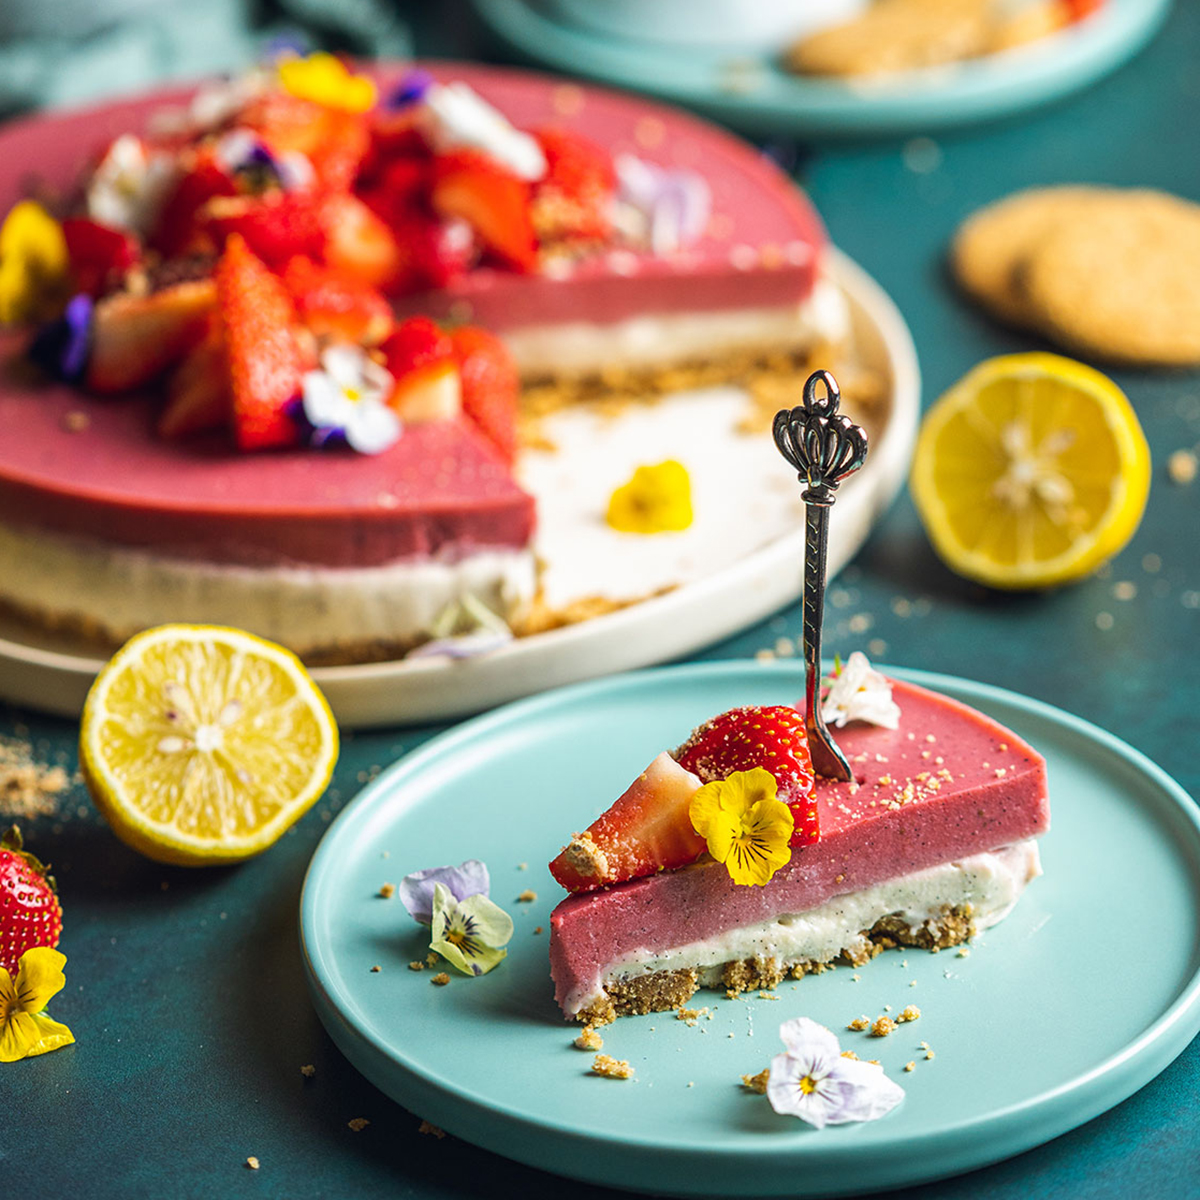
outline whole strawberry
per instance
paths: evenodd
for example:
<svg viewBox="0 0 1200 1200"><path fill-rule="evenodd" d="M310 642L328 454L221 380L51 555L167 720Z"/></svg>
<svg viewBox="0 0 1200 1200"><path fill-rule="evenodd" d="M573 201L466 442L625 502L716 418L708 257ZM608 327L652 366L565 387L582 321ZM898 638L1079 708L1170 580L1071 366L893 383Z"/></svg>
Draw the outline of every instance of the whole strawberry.
<svg viewBox="0 0 1200 1200"><path fill-rule="evenodd" d="M696 729L674 755L679 764L706 782L723 779L735 772L760 767L766 769L776 780L779 799L787 803L792 812L794 823L791 846L803 846L819 839L818 813L813 795L814 779L803 714L793 707L778 705L739 707L718 715Z"/></svg>
<svg viewBox="0 0 1200 1200"><path fill-rule="evenodd" d="M36 857L22 850L22 838L15 824L0 839L0 967L7 969L12 978L16 978L19 960L26 950L36 947L54 948L58 943L62 928L62 911L56 895L54 881Z"/></svg>

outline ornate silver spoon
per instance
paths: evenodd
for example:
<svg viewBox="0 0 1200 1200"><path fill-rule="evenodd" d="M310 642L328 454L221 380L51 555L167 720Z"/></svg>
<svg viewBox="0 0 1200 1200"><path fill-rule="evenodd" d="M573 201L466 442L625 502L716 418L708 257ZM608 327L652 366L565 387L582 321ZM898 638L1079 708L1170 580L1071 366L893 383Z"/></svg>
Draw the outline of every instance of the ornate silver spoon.
<svg viewBox="0 0 1200 1200"><path fill-rule="evenodd" d="M829 514L840 482L862 466L868 450L866 431L838 412L841 391L830 372L817 370L808 378L803 391L803 404L777 413L773 422L773 437L781 454L798 472L798 479L807 485L801 495L806 507L806 547L803 604L803 635L806 676L806 727L814 770L821 776L846 782L853 779L849 764L826 727L820 711L821 635L823 618ZM823 385L824 396L817 396L818 384Z"/></svg>

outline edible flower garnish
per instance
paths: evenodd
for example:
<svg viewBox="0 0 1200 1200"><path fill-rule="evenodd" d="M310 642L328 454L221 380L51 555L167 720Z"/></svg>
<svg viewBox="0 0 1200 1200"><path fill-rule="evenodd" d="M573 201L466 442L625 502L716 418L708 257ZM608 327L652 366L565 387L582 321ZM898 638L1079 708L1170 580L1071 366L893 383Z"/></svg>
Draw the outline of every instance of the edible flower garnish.
<svg viewBox="0 0 1200 1200"><path fill-rule="evenodd" d="M60 317L40 328L35 335L29 349L29 357L51 376L69 382L76 382L81 379L86 368L90 351L94 302L85 292L71 298Z"/></svg>
<svg viewBox="0 0 1200 1200"><path fill-rule="evenodd" d="M393 389L393 377L387 370L372 360L362 348L348 345L333 345L324 350L320 358L321 369L306 373L302 382L302 405L304 418L314 427L310 443L320 446L338 436L342 436L352 449L365 454L377 454L394 444L402 434L402 422L387 403Z"/></svg>
<svg viewBox="0 0 1200 1200"><path fill-rule="evenodd" d="M63 988L66 981L62 969L67 959L61 952L45 947L37 947L26 951L20 958L15 983L7 969L0 967L0 1062L10 1062L43 1054L74 1042L75 1038L68 1027L50 1018L43 1011L50 1000Z"/></svg>
<svg viewBox="0 0 1200 1200"><path fill-rule="evenodd" d="M838 1039L830 1030L803 1016L783 1022L778 1032L787 1050L771 1060L766 1094L776 1113L796 1116L819 1129L826 1125L873 1120L886 1115L904 1098L904 1090L885 1075L880 1065L842 1056Z"/></svg>
<svg viewBox="0 0 1200 1200"><path fill-rule="evenodd" d="M779 869L789 862L791 855L789 844L795 821L788 806L777 798L776 779L764 768L756 767L746 771L735 771L726 778L704 784L691 799L689 809L690 820L697 833L706 840L709 854L717 861L724 863L733 882L740 885L765 885Z"/></svg>
<svg viewBox="0 0 1200 1200"><path fill-rule="evenodd" d="M638 467L629 482L616 489L610 499L606 519L608 524L617 531L647 534L688 529L693 520L690 478L685 467L676 460L668 460L656 465Z"/></svg>
<svg viewBox="0 0 1200 1200"><path fill-rule="evenodd" d="M618 182L616 220L628 237L646 245L657 255L667 255L684 248L698 240L707 227L711 211L711 192L704 178L694 171L683 169L668 169L629 154L616 156L614 164Z"/></svg>
<svg viewBox="0 0 1200 1200"><path fill-rule="evenodd" d="M374 106L377 96L376 84L370 78L352 73L339 58L329 53L317 52L304 57L285 55L278 61L277 68L282 86L294 96L331 108L353 113L365 113Z"/></svg>
<svg viewBox="0 0 1200 1200"><path fill-rule="evenodd" d="M120 229L127 229L144 237L152 231L168 192L175 182L178 170L175 156L165 151L149 149L142 139L132 134L123 134L112 142L88 184L86 200L88 216L101 224Z"/></svg>
<svg viewBox="0 0 1200 1200"><path fill-rule="evenodd" d="M433 918L434 889L439 883L448 889L455 900L462 901L477 894L487 897L490 885L489 873L485 864L478 860L470 859L457 866L443 866L425 869L407 875L399 885L398 894L407 911L420 924L431 925Z"/></svg>
<svg viewBox="0 0 1200 1200"><path fill-rule="evenodd" d="M505 946L513 935L512 918L483 894L475 894L459 902L444 883L436 883L434 892L431 948L463 973L475 976L487 973L506 957Z"/></svg>
<svg viewBox="0 0 1200 1200"><path fill-rule="evenodd" d="M429 72L419 69L414 69L406 73L391 90L385 100L384 106L391 111L398 111L423 101L429 89L435 85L435 80Z"/></svg>
<svg viewBox="0 0 1200 1200"><path fill-rule="evenodd" d="M900 709L892 698L892 687L888 679L873 668L864 653L855 650L831 677L828 690L822 703L821 714L826 723L840 728L852 721L859 721L891 729L899 728Z"/></svg>
<svg viewBox="0 0 1200 1200"><path fill-rule="evenodd" d="M451 602L436 617L430 630L432 639L409 652L408 658L432 657L467 658L489 653L514 640L512 630L504 620L473 594L467 593L461 598Z"/></svg>
<svg viewBox="0 0 1200 1200"><path fill-rule="evenodd" d="M47 297L63 285L68 271L68 250L61 226L37 203L24 199L11 209L0 228L0 324L20 323L33 317Z"/></svg>
<svg viewBox="0 0 1200 1200"><path fill-rule="evenodd" d="M435 152L441 154L460 149L477 150L487 155L523 180L534 181L543 177L547 168L546 158L535 138L514 128L503 115L461 81L443 85L435 84L424 90L424 104L418 119L422 130Z"/></svg>
<svg viewBox="0 0 1200 1200"><path fill-rule="evenodd" d="M315 174L310 160L299 151L290 151L277 155L251 130L235 129L222 136L216 144L216 156L228 172L239 176L250 185L252 191L262 191L271 186L276 186L285 191L299 190L312 184Z"/></svg>

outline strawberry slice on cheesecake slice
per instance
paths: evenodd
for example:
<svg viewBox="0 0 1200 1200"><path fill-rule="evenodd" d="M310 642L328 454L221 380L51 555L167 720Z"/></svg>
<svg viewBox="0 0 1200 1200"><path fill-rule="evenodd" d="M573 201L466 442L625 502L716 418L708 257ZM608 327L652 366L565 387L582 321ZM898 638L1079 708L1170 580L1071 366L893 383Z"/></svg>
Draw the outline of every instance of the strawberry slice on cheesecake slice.
<svg viewBox="0 0 1200 1200"><path fill-rule="evenodd" d="M901 713L896 729L852 720L837 736L855 775L848 783L813 777L801 710L780 705L732 709L699 726L674 753L661 754L613 806L567 846L550 865L555 878L572 893L551 914L550 958L557 999L566 1017L601 1024L617 1017L678 1008L701 986L733 992L774 986L786 977L820 972L836 958L861 965L885 948L903 945L935 950L961 942L1004 918L1041 868L1035 839L1049 827L1045 760L1016 734L958 701L906 682L885 681Z"/></svg>

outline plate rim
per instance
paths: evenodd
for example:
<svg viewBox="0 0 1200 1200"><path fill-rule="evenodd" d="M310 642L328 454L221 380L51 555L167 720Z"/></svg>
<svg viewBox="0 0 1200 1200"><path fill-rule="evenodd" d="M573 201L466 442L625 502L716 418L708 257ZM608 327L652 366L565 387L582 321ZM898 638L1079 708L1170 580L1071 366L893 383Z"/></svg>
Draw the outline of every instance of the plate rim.
<svg viewBox="0 0 1200 1200"><path fill-rule="evenodd" d="M803 664L735 659L648 668L589 680L517 700L444 731L394 762L346 806L322 836L306 870L299 903L299 938L307 986L321 1022L354 1067L397 1103L401 1103L378 1075L401 1073L420 1091L433 1094L466 1114L465 1123L500 1120L514 1131L548 1134L590 1148L695 1156L694 1148L668 1147L651 1135L618 1137L573 1127L561 1119L537 1119L476 1097L413 1066L366 1029L352 1022L353 996L331 985L332 957L317 935L322 888L344 838L353 836L353 825L411 777L465 745L567 703L699 676L708 680L761 675L803 680ZM983 1154L946 1151L943 1167L921 1169L867 1184L860 1175L852 1187L805 1191L796 1195L830 1195L911 1185L982 1167L1045 1143L1118 1105L1166 1068L1200 1031L1200 966L1199 962L1171 1001L1138 1035L1088 1069L1050 1089L987 1114L944 1125L920 1135L924 1142L965 1141L981 1131L1002 1130L1037 1113L1050 1134L991 1136ZM1200 810L1184 787L1141 751L1102 727L1039 699L988 683L920 669L878 664L885 673L975 703L1013 708L1059 727L1115 756L1156 787L1158 807L1149 813L1161 830L1167 815L1189 827L1196 888L1200 895ZM829 1165L850 1151L833 1142L795 1157L795 1164ZM386 1062L381 1073L366 1072L342 1042L346 1035ZM731 1163L749 1152L717 1142L704 1156ZM913 1142L910 1136L871 1147L871 1157L883 1159ZM534 1168L569 1174L545 1163L546 1155L515 1159ZM1083 1093L1089 1102L1064 1115L1062 1106ZM510 1158L491 1139L474 1143ZM605 1180L607 1186L634 1188L637 1183ZM1108 1094L1095 1092L1100 1079L1110 1080ZM715 1192L691 1189L670 1194L707 1195Z"/></svg>

